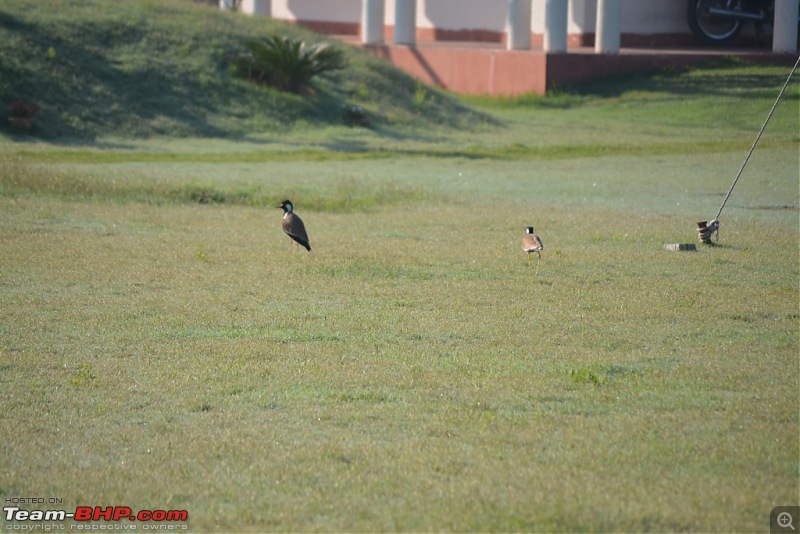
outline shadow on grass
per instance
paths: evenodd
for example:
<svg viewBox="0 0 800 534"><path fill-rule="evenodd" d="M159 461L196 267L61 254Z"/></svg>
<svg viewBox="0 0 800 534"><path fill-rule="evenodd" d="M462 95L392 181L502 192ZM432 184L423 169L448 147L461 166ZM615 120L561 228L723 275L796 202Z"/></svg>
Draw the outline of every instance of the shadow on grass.
<svg viewBox="0 0 800 534"><path fill-rule="evenodd" d="M693 69L691 73L675 70L624 78L612 78L596 82L583 87L566 87L562 89L565 93L585 97L608 98L618 97L626 93L637 92L663 93L678 98L698 95L726 97L746 94L753 97L774 97L785 80L773 74L762 74L751 72L744 74L732 74L728 69L743 66L741 61L731 59L725 61L721 60ZM797 99L797 95L786 95L786 97ZM787 77L791 69L786 69Z"/></svg>
<svg viewBox="0 0 800 534"><path fill-rule="evenodd" d="M82 30L86 36L86 45L80 44L0 11L0 26L12 35L17 49L52 51L45 61L33 61L18 65L0 64L0 75L10 81L3 91L4 95L35 99L41 108L32 135L46 139L64 138L73 140L90 139L102 131L122 127L135 136L159 130L158 122L162 120L164 133L178 132L189 135L224 136L225 132L213 126L205 118L208 110L216 105L207 98L207 88L179 72L169 75L145 65L140 68L126 71L108 55L108 50L94 49L88 45L102 40L104 28L88 23ZM118 28L118 34L111 37L126 43L133 43L145 38L142 30L132 25ZM153 102L153 95L158 95L159 102ZM169 109L169 118L163 114ZM68 97L71 104L64 105Z"/></svg>
<svg viewBox="0 0 800 534"><path fill-rule="evenodd" d="M412 124L463 128L469 121L489 123L492 117L473 110L451 96L431 88L420 89L412 77L356 48L344 46L351 67L344 72L321 76L314 84L317 94L313 97L302 97L258 86L233 76L229 64L246 38L270 28L314 42L322 37L303 29L269 19L252 21L249 17L223 16L217 11L175 5L159 8L170 11L165 13L149 8L147 3L132 2L104 9L83 9L77 4L67 4L60 19L43 10L32 14L12 5L0 9L0 105L21 98L35 102L41 107L32 132L19 136L3 121L0 130L16 143L34 139L74 145L90 143L99 135L135 138L156 136L246 139L255 132L274 133L299 125L342 125L341 104L361 95L373 118L373 131L381 136L406 138L397 121ZM23 58L19 50L31 51Z"/></svg>
<svg viewBox="0 0 800 534"><path fill-rule="evenodd" d="M712 99L716 97L763 98L775 98L785 80L785 76L772 73L760 73L750 69L742 73L731 72L736 69L755 65L737 58L719 58L689 69L669 68L637 75L626 75L612 76L581 84L565 84L549 90L546 96L527 94L509 98L496 98L488 101L482 97L465 97L466 101L486 104L490 107L504 108L529 107L544 109L572 109L580 107L592 100L618 98L627 94L648 93L648 101L678 102L686 98L696 98L699 94ZM797 92L787 91L782 98L787 101L799 101L800 97ZM791 69L787 67L784 75L788 76Z"/></svg>

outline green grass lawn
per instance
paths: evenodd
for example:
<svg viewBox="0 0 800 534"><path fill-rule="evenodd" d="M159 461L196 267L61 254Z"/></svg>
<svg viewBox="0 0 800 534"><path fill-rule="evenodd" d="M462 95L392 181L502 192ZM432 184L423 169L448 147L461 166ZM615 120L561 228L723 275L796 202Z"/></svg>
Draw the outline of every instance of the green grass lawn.
<svg viewBox="0 0 800 534"><path fill-rule="evenodd" d="M469 132L445 122L387 122L372 129L295 122L281 131L254 130L245 136L139 137L98 130L96 141L53 143L17 135L0 136L0 498L59 497L76 506L128 506L139 509L187 510L192 531L623 531L768 532L772 507L797 504L800 489L798 131L798 83L794 80L721 216L719 245L688 253L667 252L664 243L697 243L694 223L714 217L786 75L786 68L725 64L708 68L594 85L541 98L454 100L448 108L484 118ZM313 252L289 246L274 205L288 196L306 223ZM545 243L539 278L534 278L520 244L527 225L533 225Z"/></svg>
<svg viewBox="0 0 800 534"><path fill-rule="evenodd" d="M731 176L718 173L738 154L597 158L585 161L509 162L405 158L358 162L146 165L149 173L217 174L224 189L225 177L251 174L266 183L316 178L311 182L334 195L357 194L340 185L342 176L373 192L386 179L414 195L389 194L390 202L352 209L304 210L302 195L293 198L310 231L313 253L291 248L279 228L280 210L238 205L101 201L42 194L7 195L0 201L2 366L3 496L58 495L77 505L126 505L135 508L187 509L195 530L478 530L622 530L765 531L771 507L796 501L798 482L798 265L796 149L762 151L724 213L720 246L689 253L667 253L664 242L694 242L694 221L714 213ZM519 243L526 224L536 225L546 244L539 281L533 278ZM123 176L143 171L124 164L100 167Z"/></svg>

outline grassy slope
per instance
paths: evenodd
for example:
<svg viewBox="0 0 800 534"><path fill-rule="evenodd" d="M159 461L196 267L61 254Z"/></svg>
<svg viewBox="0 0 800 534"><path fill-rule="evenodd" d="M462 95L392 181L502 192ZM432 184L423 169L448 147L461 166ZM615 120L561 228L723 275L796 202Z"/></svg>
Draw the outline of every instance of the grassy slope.
<svg viewBox="0 0 800 534"><path fill-rule="evenodd" d="M203 531L430 531L766 531L771 507L798 502L798 266L797 83L793 84L723 215L722 245L686 255L664 252L664 242L695 242L693 222L714 215L786 73L783 69L729 65L596 86L547 99L469 100L504 127L484 126L476 135L431 122L416 140L398 110L399 121L373 130L300 126L237 143L226 139L133 140L116 131L116 142L72 149L38 143L4 143L0 174L0 497L37 495L67 498L71 504L190 510L190 526ZM260 209L285 195L294 199L311 235L313 254L291 252L278 226L279 211ZM541 278L535 284L519 246L522 228L533 223L546 241ZM204 193L219 204L197 204Z"/></svg>
<svg viewBox="0 0 800 534"><path fill-rule="evenodd" d="M458 126L482 120L452 98L428 89L418 94L418 85L410 78L363 51L342 45L350 64L347 69L319 80L317 98L310 99L261 88L231 76L228 59L241 51L245 39L276 32L315 41L321 37L296 26L267 19L225 14L210 6L181 2L135 0L111 4L100 0L78 2L62 0L46 4L27 0L5 3L0 9L0 103L7 105L15 98L26 98L42 105L35 136L63 141L86 139L111 135L123 137L166 136L241 137L258 132L277 133L299 122L313 127L341 123L340 105L346 102L365 106L379 128L391 117L394 123L448 124Z"/></svg>

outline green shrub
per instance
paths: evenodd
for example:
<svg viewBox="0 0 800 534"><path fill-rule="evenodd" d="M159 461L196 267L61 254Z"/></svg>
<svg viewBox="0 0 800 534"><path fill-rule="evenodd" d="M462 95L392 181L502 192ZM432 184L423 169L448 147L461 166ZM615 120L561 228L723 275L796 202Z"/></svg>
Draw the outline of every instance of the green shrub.
<svg viewBox="0 0 800 534"><path fill-rule="evenodd" d="M235 59L234 64L236 73L258 83L266 84L279 90L295 93L303 93L311 90L310 83L312 78L323 73L345 68L344 54L341 50L325 43L309 45L304 41L284 36L274 35L260 40L251 40L246 43L247 51Z"/></svg>

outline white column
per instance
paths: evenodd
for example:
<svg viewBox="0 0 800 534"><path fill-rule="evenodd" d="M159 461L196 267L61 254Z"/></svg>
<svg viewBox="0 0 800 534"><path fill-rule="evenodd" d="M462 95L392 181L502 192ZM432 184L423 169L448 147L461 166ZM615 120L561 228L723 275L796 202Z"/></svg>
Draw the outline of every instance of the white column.
<svg viewBox="0 0 800 534"><path fill-rule="evenodd" d="M800 0L775 0L775 7L773 33L773 52L778 53L793 53L797 51L798 13L800 10Z"/></svg>
<svg viewBox="0 0 800 534"><path fill-rule="evenodd" d="M385 14L384 0L362 0L361 29L361 35L362 43L367 44L384 44Z"/></svg>
<svg viewBox="0 0 800 534"><path fill-rule="evenodd" d="M412 45L416 44L416 0L395 0L395 7L394 43L399 44Z"/></svg>
<svg viewBox="0 0 800 534"><path fill-rule="evenodd" d="M510 0L508 15L508 26L509 30L507 46L508 50L529 50L531 47L531 32L532 26L531 22L532 14L532 7L531 0Z"/></svg>
<svg viewBox="0 0 800 534"><path fill-rule="evenodd" d="M618 54L620 47L621 19L621 0L598 0L597 9L597 24L595 42L595 52L599 54Z"/></svg>
<svg viewBox="0 0 800 534"><path fill-rule="evenodd" d="M567 51L568 26L568 2L565 0L546 0L545 9L544 51L554 53L563 53Z"/></svg>

